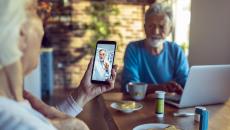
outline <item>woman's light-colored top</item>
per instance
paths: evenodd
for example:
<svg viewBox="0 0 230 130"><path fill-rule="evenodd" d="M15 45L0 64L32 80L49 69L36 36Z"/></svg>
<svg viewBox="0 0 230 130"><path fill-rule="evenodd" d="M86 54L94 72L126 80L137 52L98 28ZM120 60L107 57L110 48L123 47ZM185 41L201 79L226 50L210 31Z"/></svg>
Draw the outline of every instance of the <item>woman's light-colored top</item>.
<svg viewBox="0 0 230 130"><path fill-rule="evenodd" d="M28 101L18 102L9 99L4 97L0 97L0 129L3 130L56 130L56 129L49 121L49 120L42 115L31 107Z"/></svg>
<svg viewBox="0 0 230 130"><path fill-rule="evenodd" d="M81 111L83 111L82 107L75 101L71 95L64 101L64 102L57 106L56 107L59 111L63 112L72 117L75 117L80 114Z"/></svg>

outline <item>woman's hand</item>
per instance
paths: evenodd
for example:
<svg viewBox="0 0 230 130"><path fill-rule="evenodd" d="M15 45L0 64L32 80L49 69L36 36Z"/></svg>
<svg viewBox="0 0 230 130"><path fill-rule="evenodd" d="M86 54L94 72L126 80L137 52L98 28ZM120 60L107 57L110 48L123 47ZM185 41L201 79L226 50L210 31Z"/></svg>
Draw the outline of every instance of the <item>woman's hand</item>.
<svg viewBox="0 0 230 130"><path fill-rule="evenodd" d="M110 79L108 80L109 84L107 85L103 85L95 84L91 83L91 79L92 67L93 66L92 59L90 62L83 78L81 81L80 85L72 94L73 97L78 104L79 105L83 108L86 103L87 103L95 97L101 94L114 88L114 86L116 75L116 65L112 70L112 79ZM24 98L28 100L33 108L41 113L45 116L50 119L61 118L65 118L69 117L69 116L62 112L61 112L54 107L50 106L46 104L42 101L38 99L34 96L28 92L24 90L23 94Z"/></svg>
<svg viewBox="0 0 230 130"><path fill-rule="evenodd" d="M80 85L72 94L73 97L76 101L81 107L84 107L84 105L95 97L114 88L115 80L116 76L116 72L117 66L113 66L113 67L112 71L111 69L112 79L107 80L109 84L95 84L91 82L91 78L92 72L93 62L92 58L84 75L82 80L81 81Z"/></svg>

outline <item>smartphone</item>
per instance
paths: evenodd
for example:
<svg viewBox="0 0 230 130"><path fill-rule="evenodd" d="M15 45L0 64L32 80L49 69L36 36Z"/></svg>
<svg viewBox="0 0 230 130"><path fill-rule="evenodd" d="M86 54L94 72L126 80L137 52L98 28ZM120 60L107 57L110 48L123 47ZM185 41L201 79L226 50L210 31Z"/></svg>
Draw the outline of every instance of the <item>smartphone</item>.
<svg viewBox="0 0 230 130"><path fill-rule="evenodd" d="M115 54L116 48L116 42L114 41L98 41L96 45L95 54L94 58L92 71L91 80L92 83L104 84L108 84L108 79L111 79L111 72L114 61Z"/></svg>

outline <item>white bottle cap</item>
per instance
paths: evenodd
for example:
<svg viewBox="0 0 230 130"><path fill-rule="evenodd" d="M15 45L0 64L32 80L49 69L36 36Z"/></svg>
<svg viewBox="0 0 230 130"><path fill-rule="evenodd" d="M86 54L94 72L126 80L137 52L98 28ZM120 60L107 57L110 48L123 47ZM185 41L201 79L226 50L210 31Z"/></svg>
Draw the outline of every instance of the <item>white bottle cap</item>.
<svg viewBox="0 0 230 130"><path fill-rule="evenodd" d="M196 122L200 122L200 114L195 113L195 115L194 119ZM196 108L195 106L195 111L197 109L206 110L206 108L201 106L197 106Z"/></svg>
<svg viewBox="0 0 230 130"><path fill-rule="evenodd" d="M161 91L155 91L155 98L160 98L164 99L165 97L165 93L167 92Z"/></svg>

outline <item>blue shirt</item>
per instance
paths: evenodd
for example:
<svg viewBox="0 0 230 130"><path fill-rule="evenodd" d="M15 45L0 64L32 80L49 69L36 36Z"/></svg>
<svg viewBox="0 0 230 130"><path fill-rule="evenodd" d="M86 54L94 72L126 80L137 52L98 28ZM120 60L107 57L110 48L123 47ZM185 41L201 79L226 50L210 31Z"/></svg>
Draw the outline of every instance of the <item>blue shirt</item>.
<svg viewBox="0 0 230 130"><path fill-rule="evenodd" d="M166 83L170 81L175 81L183 87L184 87L188 74L189 70L189 67L187 59L183 52L183 51L176 43L165 41L163 44L163 48L162 52L158 55L152 55L144 46L144 40L140 40L140 41L133 42L131 43L127 46L124 58L124 66L122 76L122 87L123 91L126 91L126 87L125 87L128 82L142 82L150 84L157 84Z"/></svg>

